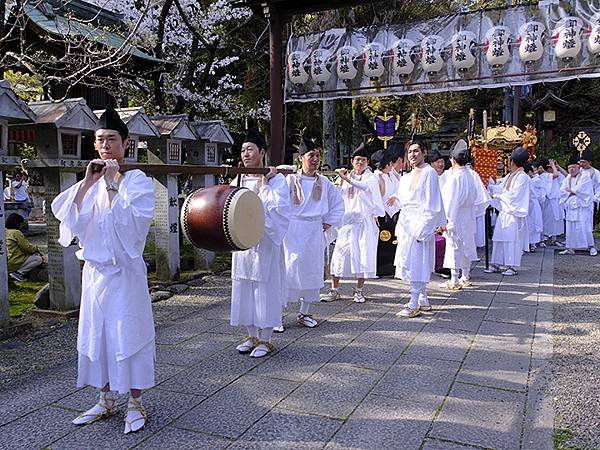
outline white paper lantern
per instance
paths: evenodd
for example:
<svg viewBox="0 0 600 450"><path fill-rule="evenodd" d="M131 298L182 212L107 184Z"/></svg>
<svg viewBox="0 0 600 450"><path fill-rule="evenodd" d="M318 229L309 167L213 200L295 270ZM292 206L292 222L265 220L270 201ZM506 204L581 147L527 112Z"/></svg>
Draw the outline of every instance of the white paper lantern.
<svg viewBox="0 0 600 450"><path fill-rule="evenodd" d="M309 80L309 75L306 69L306 61L308 58L308 53L301 51L294 51L289 54L287 60L287 66L288 76L291 82L298 85L304 84Z"/></svg>
<svg viewBox="0 0 600 450"><path fill-rule="evenodd" d="M492 67L497 69L500 68L508 62L511 56L510 51L511 37L511 33L509 28L505 26L495 26L486 32L484 43L484 49L487 61Z"/></svg>
<svg viewBox="0 0 600 450"><path fill-rule="evenodd" d="M595 55L600 55L600 13L596 13L591 17L590 21L588 43L588 47L591 53Z"/></svg>
<svg viewBox="0 0 600 450"><path fill-rule="evenodd" d="M565 61L569 61L578 56L582 48L582 41L581 37L583 25L583 21L579 18L570 16L562 19L558 22L553 34L553 39L555 46L555 52L557 57Z"/></svg>
<svg viewBox="0 0 600 450"><path fill-rule="evenodd" d="M383 44L376 42L365 45L363 52L364 68L364 74L372 79L376 79L382 76L385 68L383 62L383 57L384 49Z"/></svg>
<svg viewBox="0 0 600 450"><path fill-rule="evenodd" d="M530 64L542 59L544 52L545 30L545 26L542 22L532 21L524 24L519 28L517 41L519 54L520 59L524 62Z"/></svg>
<svg viewBox="0 0 600 450"><path fill-rule="evenodd" d="M415 64L412 58L414 47L416 46L415 42L409 39L400 39L395 42L391 50L392 54L392 71L394 75L405 77L411 74L415 68Z"/></svg>
<svg viewBox="0 0 600 450"><path fill-rule="evenodd" d="M347 81L354 79L357 74L356 62L359 52L354 46L343 46L338 49L336 59L336 68L338 77L340 80Z"/></svg>
<svg viewBox="0 0 600 450"><path fill-rule="evenodd" d="M475 50L477 44L476 40L476 36L473 32L467 31L460 31L453 36L451 41L452 51L452 63L455 68L461 72L466 71L473 67L476 61Z"/></svg>
<svg viewBox="0 0 600 450"><path fill-rule="evenodd" d="M438 35L430 35L425 37L424 37L421 43L421 63L425 72L431 75L440 71L444 65L444 61L442 55L442 51L446 42L443 37Z"/></svg>
<svg viewBox="0 0 600 450"><path fill-rule="evenodd" d="M317 49L312 52L311 59L311 71L310 75L315 82L321 85L327 82L331 76L331 66L330 61L332 54L329 50L323 49Z"/></svg>

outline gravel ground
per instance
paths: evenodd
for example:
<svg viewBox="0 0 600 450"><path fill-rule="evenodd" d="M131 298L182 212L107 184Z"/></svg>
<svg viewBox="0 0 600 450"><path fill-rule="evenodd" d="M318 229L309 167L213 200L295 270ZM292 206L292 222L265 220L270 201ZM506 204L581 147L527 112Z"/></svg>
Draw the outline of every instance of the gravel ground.
<svg viewBox="0 0 600 450"><path fill-rule="evenodd" d="M555 410L555 428L564 428L573 432L573 437L566 444L585 449L600 449L600 395L598 389L600 381L600 257L593 258L584 253L579 253L573 256L555 255L554 270L554 344L552 390Z"/></svg>

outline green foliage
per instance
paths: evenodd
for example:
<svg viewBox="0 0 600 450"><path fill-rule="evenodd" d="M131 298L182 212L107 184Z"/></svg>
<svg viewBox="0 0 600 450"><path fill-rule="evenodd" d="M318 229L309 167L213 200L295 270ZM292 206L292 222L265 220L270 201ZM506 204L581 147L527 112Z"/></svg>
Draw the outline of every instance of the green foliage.
<svg viewBox="0 0 600 450"><path fill-rule="evenodd" d="M10 70L4 70L4 78L10 83L13 90L21 99L27 102L41 100L43 97L43 89L42 84L38 78L22 72Z"/></svg>
<svg viewBox="0 0 600 450"><path fill-rule="evenodd" d="M44 282L36 282L26 281L24 282L15 283L10 287L9 296L9 313L10 317L21 317L26 311L35 307L34 302L36 294L46 283Z"/></svg>
<svg viewBox="0 0 600 450"><path fill-rule="evenodd" d="M574 433L570 430L565 428L555 428L553 432L553 442L555 450L580 450L580 448L576 446L568 444L568 441L574 437Z"/></svg>

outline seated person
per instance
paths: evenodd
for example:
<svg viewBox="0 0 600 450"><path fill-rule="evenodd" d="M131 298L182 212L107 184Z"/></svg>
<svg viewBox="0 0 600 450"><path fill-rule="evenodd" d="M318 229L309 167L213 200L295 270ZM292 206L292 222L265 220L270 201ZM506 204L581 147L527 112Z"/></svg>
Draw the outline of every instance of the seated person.
<svg viewBox="0 0 600 450"><path fill-rule="evenodd" d="M10 277L17 281L26 281L25 275L32 270L43 264L43 259L37 246L31 244L19 229L24 221L23 217L15 213L11 213L6 220L6 245L8 256L8 269Z"/></svg>

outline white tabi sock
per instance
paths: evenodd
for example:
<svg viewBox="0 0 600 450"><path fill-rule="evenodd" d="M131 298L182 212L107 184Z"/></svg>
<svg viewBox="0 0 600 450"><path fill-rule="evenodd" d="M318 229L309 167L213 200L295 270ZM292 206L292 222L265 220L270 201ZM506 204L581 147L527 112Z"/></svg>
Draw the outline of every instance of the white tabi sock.
<svg viewBox="0 0 600 450"><path fill-rule="evenodd" d="M458 284L459 282L459 270L457 269L451 269L451 280L453 284Z"/></svg>
<svg viewBox="0 0 600 450"><path fill-rule="evenodd" d="M259 337L258 332L258 328L255 326L247 326L248 336L257 338Z"/></svg>
<svg viewBox="0 0 600 450"><path fill-rule="evenodd" d="M300 304L300 313L306 315L309 313L310 305L310 303L308 302L301 301Z"/></svg>
<svg viewBox="0 0 600 450"><path fill-rule="evenodd" d="M273 329L271 328L267 328L259 330L259 340L263 342L270 342L272 338L273 333Z"/></svg>

